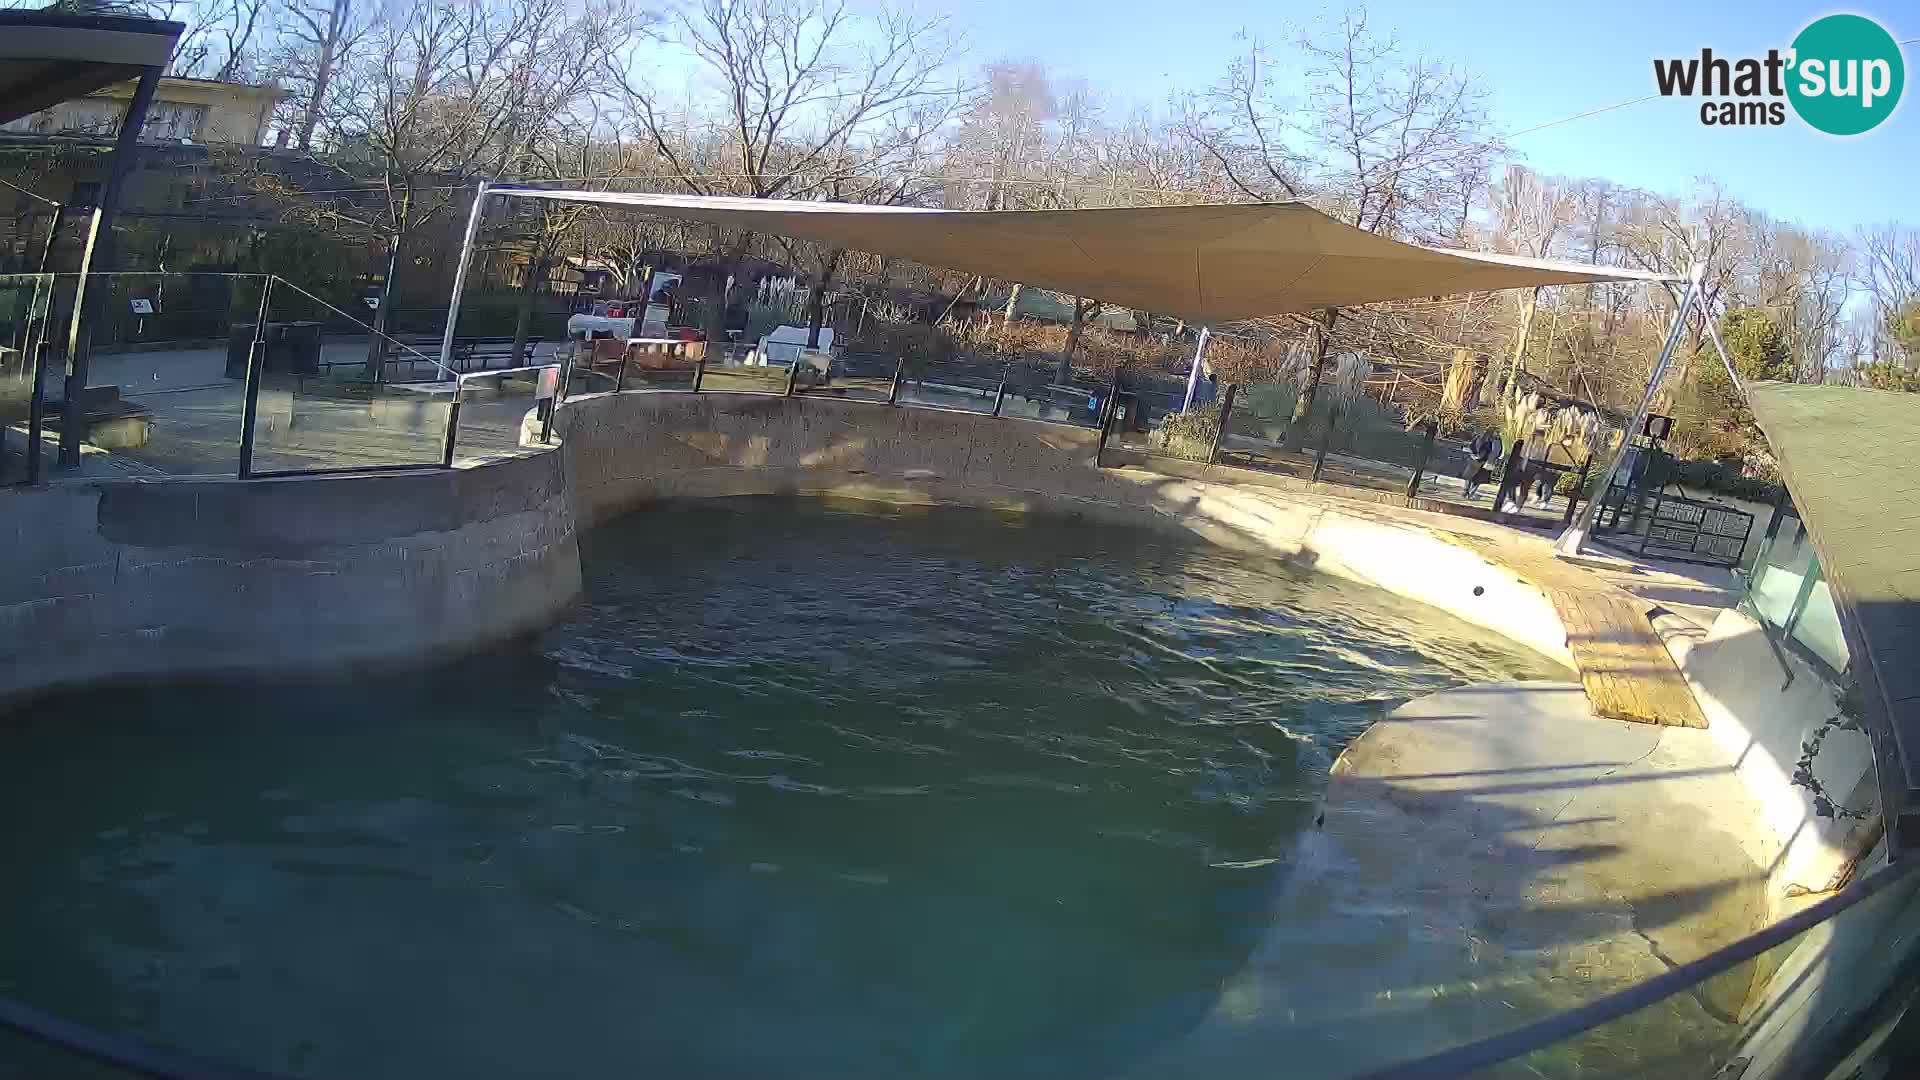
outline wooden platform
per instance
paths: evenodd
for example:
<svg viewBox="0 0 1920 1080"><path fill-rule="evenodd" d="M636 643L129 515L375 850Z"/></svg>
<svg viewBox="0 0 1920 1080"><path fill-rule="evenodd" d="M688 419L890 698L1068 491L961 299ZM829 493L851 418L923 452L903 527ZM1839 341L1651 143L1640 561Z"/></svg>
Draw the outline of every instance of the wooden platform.
<svg viewBox="0 0 1920 1080"><path fill-rule="evenodd" d="M1586 588L1547 587L1547 593L1568 633L1568 649L1573 655L1592 709L1602 717L1663 726L1706 728L1708 723L1662 641L1653 631L1648 612L1654 604L1612 587Z"/></svg>
<svg viewBox="0 0 1920 1080"><path fill-rule="evenodd" d="M1654 631L1649 613L1660 605L1619 588L1585 566L1554 557L1546 545L1534 539L1452 531L1441 533L1451 541L1469 546L1518 573L1548 596L1567 633L1567 643L1594 713L1605 718L1663 726L1705 729L1708 723L1662 640Z"/></svg>

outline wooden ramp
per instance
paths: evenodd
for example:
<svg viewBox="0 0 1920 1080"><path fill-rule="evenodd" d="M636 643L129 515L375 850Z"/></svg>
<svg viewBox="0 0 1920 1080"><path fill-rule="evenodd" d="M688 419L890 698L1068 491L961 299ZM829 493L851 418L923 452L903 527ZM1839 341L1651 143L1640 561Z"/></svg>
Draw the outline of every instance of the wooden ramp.
<svg viewBox="0 0 1920 1080"><path fill-rule="evenodd" d="M1556 558L1542 545L1483 535L1451 533L1447 539L1472 547L1517 572L1549 597L1567 633L1567 643L1594 713L1605 718L1670 727L1707 728L1709 724L1664 644L1654 630L1648 613L1658 605L1618 587L1583 566Z"/></svg>
<svg viewBox="0 0 1920 1080"><path fill-rule="evenodd" d="M1653 630L1647 613L1654 604L1612 587L1574 588L1547 586L1546 591L1567 631L1568 643L1593 710L1602 717L1665 726L1707 728L1707 721L1665 646Z"/></svg>

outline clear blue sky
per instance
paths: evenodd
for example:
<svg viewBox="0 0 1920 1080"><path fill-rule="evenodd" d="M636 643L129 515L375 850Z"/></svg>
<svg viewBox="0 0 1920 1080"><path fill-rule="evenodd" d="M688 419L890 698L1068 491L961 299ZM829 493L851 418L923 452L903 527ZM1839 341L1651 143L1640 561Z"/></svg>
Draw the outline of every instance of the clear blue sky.
<svg viewBox="0 0 1920 1080"><path fill-rule="evenodd" d="M1833 11L1853 11L1876 18L1901 41L1920 37L1920 2L1879 0L1831 6L1770 0L1712 5L1726 10L1710 13L1682 0L1574 4L1548 0L1379 0L1365 5L1373 28L1397 28L1402 44L1471 69L1488 89L1496 129L1508 132L1654 92L1652 58L1695 55L1703 45L1730 57L1763 55L1768 47L1786 48L1806 22ZM1528 165L1548 174L1595 176L1671 194L1683 193L1701 175L1716 178L1736 197L1779 218L1836 231L1894 219L1920 224L1920 70L1920 46L1907 45L1907 89L1898 112L1869 135L1843 140L1824 136L1791 117L1785 127L1721 129L1699 124L1697 100L1658 99L1515 138L1511 145ZM1343 6L1224 0L1136 7L1099 0L981 0L960 10L973 61L1033 57L1061 78L1083 78L1109 94L1160 106L1171 88L1199 88L1217 78L1242 26L1279 45L1292 43L1291 21L1341 13Z"/></svg>

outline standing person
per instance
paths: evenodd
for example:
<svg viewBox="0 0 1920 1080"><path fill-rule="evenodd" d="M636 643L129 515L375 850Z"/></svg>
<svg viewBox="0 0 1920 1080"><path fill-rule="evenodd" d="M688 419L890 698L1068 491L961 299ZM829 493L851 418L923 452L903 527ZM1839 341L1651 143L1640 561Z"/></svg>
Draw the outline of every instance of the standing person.
<svg viewBox="0 0 1920 1080"><path fill-rule="evenodd" d="M1492 476L1486 464L1501 451L1501 440L1499 435L1490 429L1482 431L1470 445L1470 459L1464 474L1466 497L1470 500L1477 498L1478 491Z"/></svg>

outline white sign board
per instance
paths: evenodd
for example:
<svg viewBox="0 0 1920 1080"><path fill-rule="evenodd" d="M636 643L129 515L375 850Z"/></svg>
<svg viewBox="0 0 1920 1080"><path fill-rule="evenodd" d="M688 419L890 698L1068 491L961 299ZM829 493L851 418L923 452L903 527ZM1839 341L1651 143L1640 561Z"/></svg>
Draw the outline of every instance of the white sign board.
<svg viewBox="0 0 1920 1080"><path fill-rule="evenodd" d="M146 298L131 298L130 303L132 314L140 316L150 316L154 314L153 300Z"/></svg>

